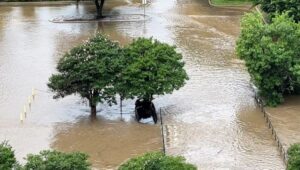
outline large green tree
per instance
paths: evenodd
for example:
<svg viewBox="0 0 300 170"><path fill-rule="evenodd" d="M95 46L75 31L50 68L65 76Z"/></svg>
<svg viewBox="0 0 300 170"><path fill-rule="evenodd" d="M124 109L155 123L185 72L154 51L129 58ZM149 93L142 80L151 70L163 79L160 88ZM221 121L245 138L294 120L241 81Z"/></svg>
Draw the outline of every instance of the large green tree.
<svg viewBox="0 0 300 170"><path fill-rule="evenodd" d="M118 60L122 51L118 44L118 43L111 41L105 37L101 35L97 35L86 43L77 47L73 48L70 52L66 53L60 60L57 66L58 73L51 76L49 80L48 86L55 94L54 98L62 98L68 95L75 94L79 94L83 98L88 100L89 105L91 109L91 115L96 117L96 108L97 104L105 101L109 103L115 103L115 92L113 88L113 81L118 71Z"/></svg>
<svg viewBox="0 0 300 170"><path fill-rule="evenodd" d="M166 94L171 93L175 90L177 90L185 84L185 82L188 78L187 74L184 69L184 63L182 60L182 55L176 51L176 48L165 43L160 42L151 38L138 38L132 42L132 43L125 47L124 51L125 55L124 56L123 69L117 82L116 86L121 94L126 98L131 98L135 97L146 100L151 101L153 100L153 95L162 95Z"/></svg>
<svg viewBox="0 0 300 170"><path fill-rule="evenodd" d="M155 123L157 122L157 116L154 105L152 102L154 95L162 95L171 93L183 86L188 78L187 74L184 69L184 63L182 60L182 55L176 51L176 48L165 43L160 42L151 38L138 38L124 48L124 56L122 62L122 66L120 74L118 74L117 82L115 84L115 89L120 95L122 99L127 98L132 98L137 97L136 106L136 118L138 121L142 118L146 118L152 116Z"/></svg>
<svg viewBox="0 0 300 170"><path fill-rule="evenodd" d="M237 42L237 50L238 56L242 59L244 59L249 72L254 83L259 89L259 93L265 100L268 105L274 106L282 102L284 94L293 94L300 86L300 49L299 51L300 43L300 25L294 22L287 14L277 15L275 16L270 24L264 24L260 15L256 13L249 13L244 16L241 22L241 33L238 41Z"/></svg>

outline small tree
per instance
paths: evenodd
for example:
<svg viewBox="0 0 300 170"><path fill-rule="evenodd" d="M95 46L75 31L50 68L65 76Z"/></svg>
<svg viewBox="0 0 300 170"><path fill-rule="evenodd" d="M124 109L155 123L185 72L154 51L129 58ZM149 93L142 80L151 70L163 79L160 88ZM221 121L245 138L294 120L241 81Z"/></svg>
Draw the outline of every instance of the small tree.
<svg viewBox="0 0 300 170"><path fill-rule="evenodd" d="M118 169L121 170L194 170L198 169L193 165L188 163L186 163L184 158L179 156L175 157L171 156L167 156L163 154L158 152L153 152L155 153L146 153L145 155L130 159L119 167Z"/></svg>
<svg viewBox="0 0 300 170"><path fill-rule="evenodd" d="M296 92L296 89L300 87L300 49L299 51L300 43L300 25L293 22L291 18L289 18L287 14L276 15L271 24L264 24L260 15L256 13L250 13L245 15L241 22L241 28L242 26L241 34L237 43L237 52L239 57L245 60L245 62L254 84L258 87L260 95L265 99L267 105L275 106L283 101L283 94L292 94Z"/></svg>
<svg viewBox="0 0 300 170"><path fill-rule="evenodd" d="M14 152L11 146L5 141L0 144L0 169L3 170L9 170L13 168L17 163L14 153Z"/></svg>
<svg viewBox="0 0 300 170"><path fill-rule="evenodd" d="M143 102L151 103L153 99L153 95L162 95L166 94L171 93L175 90L177 90L185 84L185 82L188 78L187 74L184 69L184 63L182 60L182 56L180 53L176 52L176 48L165 43L162 43L156 40L144 38L138 38L129 45L124 49L125 57L123 63L123 68L118 80L118 81L115 85L117 90L123 98L131 98L136 97L143 100ZM154 105L150 108L153 109Z"/></svg>
<svg viewBox="0 0 300 170"><path fill-rule="evenodd" d="M99 102L101 103L105 101L109 103L115 103L115 93L113 88L112 83L117 71L118 65L119 64L118 59L122 53L120 48L118 44L109 40L105 37L101 35L97 35L97 36L91 39L86 43L77 47L73 48L70 52L66 53L63 58L61 58L57 66L58 73L51 76L49 80L48 87L55 93L54 98L64 97L68 95L75 94L79 94L83 98L88 100L89 105L91 109L91 115L96 117L96 107Z"/></svg>
<svg viewBox="0 0 300 170"><path fill-rule="evenodd" d="M44 150L46 151L41 151L40 153L35 155L34 154L30 154L26 157L27 162L24 167L25 170L31 170L35 169L44 170L89 170L91 165L87 160L88 156L85 154L77 152L69 153L61 153L63 152Z"/></svg>
<svg viewBox="0 0 300 170"><path fill-rule="evenodd" d="M300 168L300 144L293 144L288 150L288 161L287 170L299 170Z"/></svg>

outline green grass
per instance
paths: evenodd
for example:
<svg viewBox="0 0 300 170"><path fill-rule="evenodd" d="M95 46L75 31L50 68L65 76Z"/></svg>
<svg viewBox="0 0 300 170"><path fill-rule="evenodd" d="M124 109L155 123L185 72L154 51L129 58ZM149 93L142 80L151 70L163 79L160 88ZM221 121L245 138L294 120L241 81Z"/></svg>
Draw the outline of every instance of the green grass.
<svg viewBox="0 0 300 170"><path fill-rule="evenodd" d="M250 0L211 0L212 5L219 6L236 6L251 5L252 3L252 1Z"/></svg>

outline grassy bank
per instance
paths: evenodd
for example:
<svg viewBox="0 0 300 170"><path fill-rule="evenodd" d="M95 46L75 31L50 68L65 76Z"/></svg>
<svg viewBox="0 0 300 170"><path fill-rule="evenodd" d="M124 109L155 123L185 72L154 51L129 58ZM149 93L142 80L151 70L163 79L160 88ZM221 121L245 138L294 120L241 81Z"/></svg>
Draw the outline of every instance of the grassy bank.
<svg viewBox="0 0 300 170"><path fill-rule="evenodd" d="M211 5L216 6L238 6L251 5L252 3L252 1L250 0L210 0Z"/></svg>

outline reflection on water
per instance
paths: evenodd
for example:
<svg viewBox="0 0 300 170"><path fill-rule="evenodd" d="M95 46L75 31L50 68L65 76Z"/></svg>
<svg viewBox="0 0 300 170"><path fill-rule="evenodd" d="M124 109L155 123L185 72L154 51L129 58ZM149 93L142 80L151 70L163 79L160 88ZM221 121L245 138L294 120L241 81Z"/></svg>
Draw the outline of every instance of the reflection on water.
<svg viewBox="0 0 300 170"><path fill-rule="evenodd" d="M185 87L171 95L159 96L154 101L158 108L164 107L166 134L166 149L169 154L184 155L188 160L203 169L221 168L240 169L285 169L271 135L264 123L263 117L257 108L253 99L253 93L249 84L249 77L242 62L235 57L234 50L234 44L239 32L239 21L240 17L246 9L222 8L210 8L206 0L152 0L145 13L151 18L144 22L123 22L66 23L56 24L48 21L52 19L63 16L71 16L92 15L95 9L93 5L87 3L77 7L73 4L60 5L0 6L0 140L8 139L15 149L19 160L27 154L48 148L54 148L65 151L79 150L84 151L91 155L91 160L96 168L113 168L130 157L151 150L161 150L161 142L159 126L153 125L151 121L145 124L137 124L133 118L133 111L134 101L124 101L124 117L120 120L119 106L109 107L105 104L99 105L99 114L98 119L92 122L88 117L89 113L87 106L76 96L70 96L58 101L52 99L52 94L47 91L46 83L49 77L55 70L56 63L63 53L72 47L80 43L98 31L107 34L111 39L119 41L122 45L126 44L133 38L140 36L153 37L177 46L179 51L183 53L187 71L190 77ZM142 14L143 10L136 1L126 1L115 0L107 2L106 13L115 14ZM19 124L19 114L33 86L39 90L28 117L23 124Z"/></svg>

